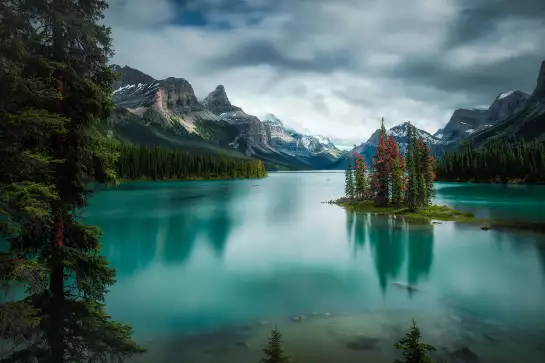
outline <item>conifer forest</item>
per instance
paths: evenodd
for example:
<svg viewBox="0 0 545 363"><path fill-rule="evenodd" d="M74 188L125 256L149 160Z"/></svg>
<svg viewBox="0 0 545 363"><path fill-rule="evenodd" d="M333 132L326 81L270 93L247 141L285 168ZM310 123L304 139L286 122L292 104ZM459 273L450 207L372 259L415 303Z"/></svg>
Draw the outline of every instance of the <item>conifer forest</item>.
<svg viewBox="0 0 545 363"><path fill-rule="evenodd" d="M503 182L545 183L545 143L537 141L527 143L522 140L504 139L493 140L483 147L477 149L467 145L463 150L456 152L448 152L437 162L437 179L443 181Z"/></svg>
<svg viewBox="0 0 545 363"><path fill-rule="evenodd" d="M261 160L229 158L220 156L189 153L182 150L159 147L149 147L126 143L122 143L115 147L119 154L116 164L116 172L119 177L126 180L143 179L159 180L166 179L200 179L257 178L265 177L267 173Z"/></svg>
<svg viewBox="0 0 545 363"><path fill-rule="evenodd" d="M413 126L409 125L408 130L408 143L405 155L400 151L393 136L387 137L386 130L382 121L379 139L379 143L368 171L365 161L361 155L354 153L352 158L348 160L347 168L345 172L345 195L349 200L366 201L373 201L377 207L384 207L389 205L400 206L404 205L408 206L410 211L416 211L420 208L430 205L435 193L433 183L435 179L435 160L430 154L429 148L421 138L417 138Z"/></svg>

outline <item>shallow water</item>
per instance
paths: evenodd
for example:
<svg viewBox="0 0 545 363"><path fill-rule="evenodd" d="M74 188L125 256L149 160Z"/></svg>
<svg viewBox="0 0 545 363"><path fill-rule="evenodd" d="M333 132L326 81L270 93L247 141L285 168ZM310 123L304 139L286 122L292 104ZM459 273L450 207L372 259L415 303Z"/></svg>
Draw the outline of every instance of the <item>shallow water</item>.
<svg viewBox="0 0 545 363"><path fill-rule="evenodd" d="M425 338L438 347L437 356L455 361L457 350L467 347L485 362L512 362L523 353L525 362L545 362L545 329L545 245L543 236L526 232L482 231L478 227L452 223L407 223L401 219L350 213L337 206L320 203L341 196L345 176L341 173L312 173L273 173L264 180L133 183L95 193L90 206L88 222L98 224L103 230L104 252L118 272L118 282L107 297L108 310L114 318L133 325L137 341L150 348L149 354L137 361L200 362L256 362L272 324L277 324L285 336L287 352L298 362L357 362L364 358L377 362L390 362L396 356L391 344L408 328L412 318L416 318ZM437 202L490 218L545 220L545 187L437 183ZM403 288L407 283L418 288L410 290Z"/></svg>

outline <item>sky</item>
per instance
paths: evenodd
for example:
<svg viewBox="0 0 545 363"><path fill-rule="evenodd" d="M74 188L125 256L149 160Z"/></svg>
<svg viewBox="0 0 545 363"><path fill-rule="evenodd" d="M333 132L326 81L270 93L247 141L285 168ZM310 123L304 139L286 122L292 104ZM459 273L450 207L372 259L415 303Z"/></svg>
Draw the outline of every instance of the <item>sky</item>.
<svg viewBox="0 0 545 363"><path fill-rule="evenodd" d="M110 0L104 23L111 27L115 52L111 63L133 67L157 79L172 77L185 78L191 83L198 98L202 99L219 84L224 85L230 101L248 113L260 117L270 112L298 131L324 135L340 146L348 147L365 141L380 124L382 116L388 128L407 121L431 133L444 126L456 108L487 107L501 93L516 89L531 93L534 89L541 61L545 60L545 0Z"/></svg>

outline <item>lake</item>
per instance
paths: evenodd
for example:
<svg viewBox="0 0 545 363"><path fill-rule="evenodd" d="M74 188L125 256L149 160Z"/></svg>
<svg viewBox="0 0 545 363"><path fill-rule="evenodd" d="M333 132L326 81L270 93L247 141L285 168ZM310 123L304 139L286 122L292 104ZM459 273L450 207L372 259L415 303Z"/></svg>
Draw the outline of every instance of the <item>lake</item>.
<svg viewBox="0 0 545 363"><path fill-rule="evenodd" d="M425 341L437 347L436 357L469 362L545 362L545 237L528 232L482 230L477 226L453 223L408 223L400 218L355 214L337 206L321 203L341 196L344 190L344 174L340 172L270 173L269 178L257 180L149 182L126 183L115 189L99 190L91 199L87 221L103 228L103 252L117 270L117 283L107 296L108 311L114 319L133 325L137 342L149 348L149 353L134 362L257 362L272 326L277 325L284 336L286 350L295 362L391 362L398 356L391 345L406 332L414 318L421 329ZM545 220L545 186L437 183L436 203L476 213L479 218ZM418 289L407 289L405 284L414 285Z"/></svg>

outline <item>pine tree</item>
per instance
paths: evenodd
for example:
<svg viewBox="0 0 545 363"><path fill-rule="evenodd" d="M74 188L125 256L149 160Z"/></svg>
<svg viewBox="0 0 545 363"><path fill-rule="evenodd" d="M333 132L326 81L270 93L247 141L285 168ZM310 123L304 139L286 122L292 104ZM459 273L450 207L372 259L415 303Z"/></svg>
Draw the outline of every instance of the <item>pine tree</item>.
<svg viewBox="0 0 545 363"><path fill-rule="evenodd" d="M418 177L418 187L417 185L418 193L418 204L421 206L426 206L430 204L430 200L428 198L428 190L429 188L427 183L430 165L429 154L429 150L427 146L422 139L423 138L418 138L416 145L416 161Z"/></svg>
<svg viewBox="0 0 545 363"><path fill-rule="evenodd" d="M347 163L347 165L345 173L345 194L347 198L354 199L355 197L355 185L354 174L352 166L351 160L352 159L348 158Z"/></svg>
<svg viewBox="0 0 545 363"><path fill-rule="evenodd" d="M379 144L377 147L374 159L374 172L372 177L373 183L372 187L375 189L375 205L378 207L383 207L388 204L389 194L389 180L390 158L389 145L386 136L386 130L382 118L379 140Z"/></svg>
<svg viewBox="0 0 545 363"><path fill-rule="evenodd" d="M1 277L9 281L20 267L27 268L37 278L46 282L37 289L27 290L27 298L10 307L25 313L20 325L33 339L25 342L9 357L10 361L30 361L34 358L57 363L94 360L99 361L115 356L123 359L133 354L144 352L130 339L131 327L111 321L105 311L104 298L107 287L114 283L115 272L100 253L99 231L96 227L84 225L77 212L86 206L89 193L85 185L90 181L115 182L114 162L116 157L103 139L92 136L98 121L106 119L111 109L111 86L114 76L106 64L111 53L109 29L98 24L107 5L103 0L89 0L81 2L54 0L46 2L23 2L8 0L0 6L1 25L0 34L2 49L12 50L11 54L2 55L1 85L0 115L2 119L1 145L2 169L0 174L1 212L9 224L0 232L10 241L10 252L1 256L5 260L9 260L13 268ZM1 336L17 345L21 342L15 334L18 329L9 329Z"/></svg>
<svg viewBox="0 0 545 363"><path fill-rule="evenodd" d="M281 334L276 327L271 331L267 347L263 349L265 356L259 361L262 363L287 363L291 360L285 355L284 350L282 344L283 343Z"/></svg>
<svg viewBox="0 0 545 363"><path fill-rule="evenodd" d="M408 333L398 342L393 345L398 350L402 351L404 358L403 360L396 360L395 363L431 363L432 361L428 354L431 351L435 351L434 347L428 344L421 342L421 333L413 318L413 323Z"/></svg>
<svg viewBox="0 0 545 363"><path fill-rule="evenodd" d="M355 190L356 198L360 200L366 200L368 193L368 186L367 177L366 173L367 173L365 161L361 155L357 153L354 153L355 167Z"/></svg>
<svg viewBox="0 0 545 363"><path fill-rule="evenodd" d="M398 206L402 204L403 198L403 177L400 160L400 156L398 154L394 159L392 167L392 173L391 177L392 181L392 204Z"/></svg>
<svg viewBox="0 0 545 363"><path fill-rule="evenodd" d="M418 207L418 202L419 198L418 193L418 185L417 164L416 137L413 128L409 121L408 126L407 136L408 140L406 161L407 163L407 183L406 200L410 211L413 212L417 211Z"/></svg>

